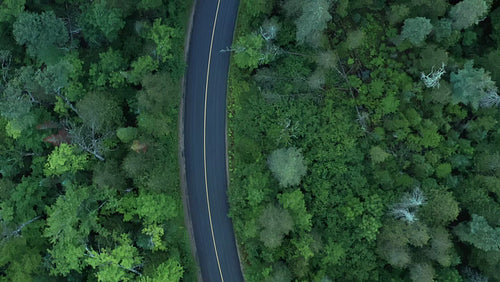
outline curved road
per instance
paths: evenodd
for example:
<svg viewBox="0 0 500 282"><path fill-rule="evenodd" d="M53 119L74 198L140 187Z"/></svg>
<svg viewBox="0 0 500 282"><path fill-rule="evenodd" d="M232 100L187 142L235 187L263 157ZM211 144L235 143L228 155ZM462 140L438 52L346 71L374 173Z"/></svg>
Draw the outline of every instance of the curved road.
<svg viewBox="0 0 500 282"><path fill-rule="evenodd" d="M231 220L228 216L226 160L226 93L230 53L222 53L218 51L231 45L238 7L238 0L198 0L196 4L189 49L184 112L184 143L189 210L192 222L194 237L202 275L203 281L222 281L231 282L243 281Z"/></svg>

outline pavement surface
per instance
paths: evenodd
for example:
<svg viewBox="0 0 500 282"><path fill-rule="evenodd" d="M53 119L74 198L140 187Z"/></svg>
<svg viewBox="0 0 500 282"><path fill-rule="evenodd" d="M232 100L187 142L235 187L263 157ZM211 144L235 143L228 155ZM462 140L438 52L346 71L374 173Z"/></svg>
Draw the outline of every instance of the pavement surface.
<svg viewBox="0 0 500 282"><path fill-rule="evenodd" d="M239 2L235 0L200 0L196 4L188 56L188 67L186 77L186 88L184 104L184 149L189 207L197 253L203 281L222 281L231 282L243 281L232 224L228 214L226 154L226 95L230 53L218 51L231 46Z"/></svg>

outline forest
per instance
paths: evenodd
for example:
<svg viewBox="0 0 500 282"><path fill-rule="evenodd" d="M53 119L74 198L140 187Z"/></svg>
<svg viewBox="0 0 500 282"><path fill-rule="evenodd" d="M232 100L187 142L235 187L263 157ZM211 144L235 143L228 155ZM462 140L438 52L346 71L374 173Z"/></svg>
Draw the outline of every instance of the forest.
<svg viewBox="0 0 500 282"><path fill-rule="evenodd" d="M500 281L500 96L500 0L309 0L241 0L235 37L230 49L232 56L228 86L228 122L230 174L229 200L246 281Z"/></svg>
<svg viewBox="0 0 500 282"><path fill-rule="evenodd" d="M178 151L178 121L182 78L185 69L184 40L192 4L191 0L0 0L0 276L0 281L195 281L197 272L184 222L179 176Z"/></svg>

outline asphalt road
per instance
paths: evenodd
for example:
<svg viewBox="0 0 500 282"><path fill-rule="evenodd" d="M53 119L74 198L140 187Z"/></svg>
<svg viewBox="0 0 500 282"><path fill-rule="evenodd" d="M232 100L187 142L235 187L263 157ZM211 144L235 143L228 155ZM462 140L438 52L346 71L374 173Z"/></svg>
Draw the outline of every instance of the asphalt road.
<svg viewBox="0 0 500 282"><path fill-rule="evenodd" d="M238 7L238 0L198 0L195 10L188 56L188 68L186 76L186 85L184 117L184 144L189 207L195 240L203 281L243 281L237 252L232 223L228 215L226 155L226 93L230 53L220 53L219 51L231 45Z"/></svg>

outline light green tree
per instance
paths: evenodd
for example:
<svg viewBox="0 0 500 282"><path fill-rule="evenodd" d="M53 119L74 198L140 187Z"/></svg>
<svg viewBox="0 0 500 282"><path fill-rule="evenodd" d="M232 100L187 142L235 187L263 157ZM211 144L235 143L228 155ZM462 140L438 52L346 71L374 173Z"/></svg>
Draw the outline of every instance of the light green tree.
<svg viewBox="0 0 500 282"><path fill-rule="evenodd" d="M136 127L124 127L126 128L121 128L117 129L116 133L118 138L123 142L126 143L128 143L135 139L137 135L137 131L138 131Z"/></svg>
<svg viewBox="0 0 500 282"><path fill-rule="evenodd" d="M161 23L161 19L156 19L154 22L150 32L149 37L156 45L156 56L159 61L165 62L173 58L172 48L173 40L179 36L176 29Z"/></svg>
<svg viewBox="0 0 500 282"><path fill-rule="evenodd" d="M132 69L128 72L127 79L132 83L137 84L147 75L151 75L152 72L157 70L159 66L158 67L158 62L154 60L151 56L141 56L135 61L131 63L131 67Z"/></svg>
<svg viewBox="0 0 500 282"><path fill-rule="evenodd" d="M65 275L73 270L80 271L84 266L83 260L85 253L85 248L83 244L87 239L87 237L91 230L97 226L97 219L95 211L89 210L86 204L90 203L91 191L86 187L68 187L65 194L57 198L56 202L51 206L47 208L47 226L44 232L44 236L48 238L52 246L48 251L51 261L51 273Z"/></svg>
<svg viewBox="0 0 500 282"><path fill-rule="evenodd" d="M76 173L77 171L85 169L88 160L86 155L79 152L74 146L64 143L59 146L54 148L52 152L48 157L47 162L45 166L44 173L48 176L57 176L61 175L65 173Z"/></svg>
<svg viewBox="0 0 500 282"><path fill-rule="evenodd" d="M383 162L388 158L392 156L379 146L373 146L370 150L370 157L373 163L376 164Z"/></svg>
<svg viewBox="0 0 500 282"><path fill-rule="evenodd" d="M265 42L264 38L260 35L255 33L251 33L243 36L240 36L237 41L233 46L231 50L235 52L234 56L234 60L236 65L241 68L248 68L252 70L256 68L261 64L264 64L270 61L271 57L270 55L265 53L263 50L265 46Z"/></svg>
<svg viewBox="0 0 500 282"><path fill-rule="evenodd" d="M312 225L311 221L312 215L307 212L305 205L304 196L300 189L298 189L291 192L287 192L280 194L277 196L280 203L284 208L289 210L294 220L294 223L297 228L301 230L310 231Z"/></svg>
<svg viewBox="0 0 500 282"><path fill-rule="evenodd" d="M297 42L301 44L307 43L318 47L322 33L326 28L328 23L332 18L329 12L330 5L331 5L330 1L326 0L312 0L308 1L303 1L301 13L299 17L295 21L297 29L296 36Z"/></svg>
<svg viewBox="0 0 500 282"><path fill-rule="evenodd" d="M307 168L304 159L302 155L301 150L294 147L288 148L283 148L273 151L270 155L268 159L268 165L271 171L276 178L279 182L281 187L285 187L292 186L300 184L301 178L307 173Z"/></svg>
<svg viewBox="0 0 500 282"><path fill-rule="evenodd" d="M464 68L459 70L455 73L451 73L450 77L450 81L452 84L452 103L455 104L462 103L467 105L471 105L474 109L477 109L485 99L488 99L490 95L497 95L497 88L494 81L492 81L489 73L482 68L473 68L473 61L468 61L464 64Z"/></svg>
<svg viewBox="0 0 500 282"><path fill-rule="evenodd" d="M410 266L410 279L415 282L423 282L434 281L435 272L431 264L425 263L415 263Z"/></svg>
<svg viewBox="0 0 500 282"><path fill-rule="evenodd" d="M422 17L417 17L413 18L405 19L401 34L401 39L410 41L413 45L420 46L425 40L427 36L431 32L433 27L429 19Z"/></svg>
<svg viewBox="0 0 500 282"><path fill-rule="evenodd" d="M99 53L99 62L91 64L89 72L91 79L92 83L99 87L108 85L114 88L119 88L124 84L125 78L125 70L127 67L127 63L120 52L110 48L105 52Z"/></svg>
<svg viewBox="0 0 500 282"><path fill-rule="evenodd" d="M124 221L128 221L132 220L134 216L137 216L143 220L148 225L156 223L160 223L176 217L179 211L176 200L171 196L163 194L156 194L141 192L138 197L128 196L121 199L118 211L124 214Z"/></svg>
<svg viewBox="0 0 500 282"><path fill-rule="evenodd" d="M86 251L87 259L85 260L92 268L97 269L96 275L99 281L107 282L118 281L128 281L132 279L137 275L142 276L142 274L136 270L141 263L141 257L140 257L137 249L132 245L132 241L127 234L122 234L117 240L117 246L113 249L102 248L98 251L93 250L86 246Z"/></svg>
<svg viewBox="0 0 500 282"><path fill-rule="evenodd" d="M475 247L484 251L500 250L500 227L494 228L489 225L485 218L479 215L473 214L471 221L465 223L461 223L454 228L454 232L458 237L462 241L471 244Z"/></svg>
<svg viewBox="0 0 500 282"><path fill-rule="evenodd" d="M177 259L169 258L167 261L161 264L156 268L155 273L153 277L146 276L141 277L141 282L178 282L183 278L184 270L182 266Z"/></svg>
<svg viewBox="0 0 500 282"><path fill-rule="evenodd" d="M449 15L453 22L453 27L458 30L464 29L476 24L485 17L489 7L485 0L465 0L460 2L453 6L450 10Z"/></svg>
<svg viewBox="0 0 500 282"><path fill-rule="evenodd" d="M259 223L261 227L260 235L260 239L266 247L271 248L275 248L281 245L284 236L288 234L292 230L293 224L293 220L288 211L280 207L270 204L263 211L259 219Z"/></svg>
<svg viewBox="0 0 500 282"><path fill-rule="evenodd" d="M452 254L453 244L450 238L450 235L447 230L443 227L439 227L431 230L431 235L430 233L431 238L430 242L429 247L425 252L428 257L443 266L446 267L450 266L452 262Z"/></svg>

